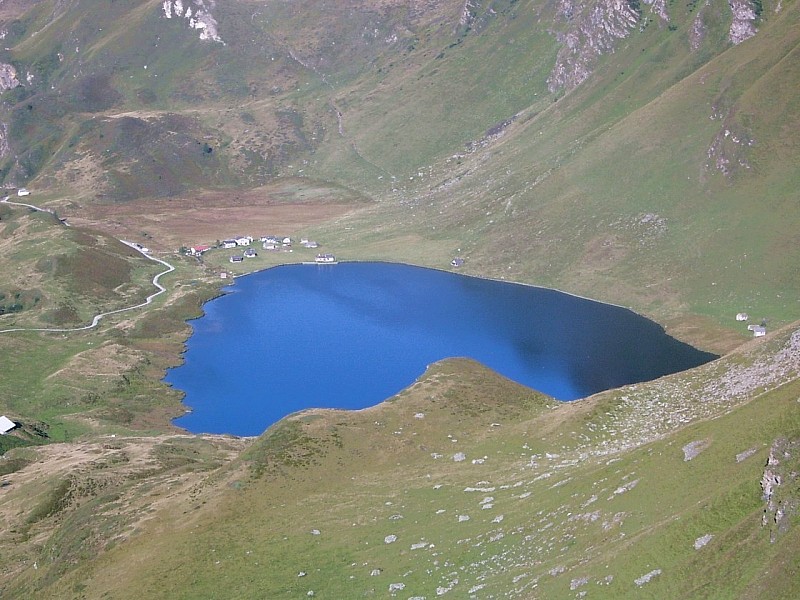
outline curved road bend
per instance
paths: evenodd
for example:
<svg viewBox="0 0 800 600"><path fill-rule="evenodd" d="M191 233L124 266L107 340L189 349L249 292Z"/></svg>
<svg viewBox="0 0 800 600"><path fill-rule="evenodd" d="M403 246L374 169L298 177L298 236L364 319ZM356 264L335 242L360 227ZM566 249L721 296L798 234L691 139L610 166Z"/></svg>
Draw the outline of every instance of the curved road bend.
<svg viewBox="0 0 800 600"><path fill-rule="evenodd" d="M118 240L130 247L149 259L165 266L167 269L155 275L152 280L152 284L159 290L148 296L145 301L139 304L132 306L101 313L93 317L92 322L88 325L72 328L16 328L0 330L0 334L4 333L19 332L71 332L82 331L94 328L98 325L101 319L107 316L132 310L146 306L152 303L153 299L166 291L165 287L161 285L159 281L161 277L175 270L175 267L165 261L152 256L145 252L139 247L133 243L123 240ZM45 209L29 204L11 201L6 196L0 200L0 202L29 208L35 211L44 212L50 212Z"/></svg>

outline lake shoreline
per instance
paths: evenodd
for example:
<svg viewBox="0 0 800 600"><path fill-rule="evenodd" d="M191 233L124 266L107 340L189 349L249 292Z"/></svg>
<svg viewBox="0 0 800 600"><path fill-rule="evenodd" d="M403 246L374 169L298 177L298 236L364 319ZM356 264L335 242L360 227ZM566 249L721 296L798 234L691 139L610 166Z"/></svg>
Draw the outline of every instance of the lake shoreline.
<svg viewBox="0 0 800 600"><path fill-rule="evenodd" d="M336 265L282 264L235 276L234 282L246 284L242 299L221 288L221 297L232 299L217 306L202 305L206 322L193 325L194 333L187 339L184 365L170 370L164 380L178 390L213 387L215 380L197 383L214 372L216 379L239 373L220 395L228 405L236 405L236 395L249 396L245 382L253 373L272 369L272 362L292 359L281 367L287 373L297 369L336 384L327 388L304 381L277 388L275 382L284 382L284 371L273 372L252 386L282 403L308 399L305 405L286 404L284 416L309 407L355 409L382 403L415 382L430 365L442 359L461 356L471 358L520 384L563 401L576 401L602 390L659 376L719 358L667 335L664 326L625 307L542 286L487 278L445 270L385 261L343 261ZM369 346L368 355L348 360L369 363L368 376L385 386L362 395L354 381L363 379L336 355ZM215 400L201 401L189 392L182 399L192 410L184 421L199 421L200 404L212 406ZM210 348L188 360L192 351L189 338L200 335L214 335ZM637 347L644 332L660 345ZM257 339L294 340L260 348ZM344 404L327 405L333 392L344 394ZM397 369L413 363L411 374L397 375ZM186 374L197 367L192 361L207 361L191 378ZM247 351L268 357L266 364L249 356ZM242 352L220 352L218 348L242 348ZM247 279L247 275L268 275L267 279ZM460 318L470 314L470 330ZM230 419L230 409L214 419ZM203 426L188 426L188 431L204 431ZM310 348L321 360L309 360ZM258 337L244 342L254 329ZM235 317L223 313L236 307ZM361 387L368 390L374 383L364 382ZM356 407L349 398L362 398ZM274 290L266 296L256 289ZM336 269L308 269L311 265ZM374 342L386 334L386 342ZM419 331L434 332L429 338Z"/></svg>
<svg viewBox="0 0 800 600"><path fill-rule="evenodd" d="M632 307L597 299L557 288L553 288L532 283L513 281L486 276L445 269L441 267L435 267L411 263L382 260L337 260L337 263L318 263L307 261L282 263L261 268L245 273L231 275L234 281L241 278L265 272L276 268L295 265L325 267L336 266L346 264L377 264L400 265L463 276L478 280L530 287L536 289L553 291L579 299L597 303L629 311L635 315L657 323L666 331L666 327L661 323L646 315L637 311ZM690 345L688 341L680 340Z"/></svg>

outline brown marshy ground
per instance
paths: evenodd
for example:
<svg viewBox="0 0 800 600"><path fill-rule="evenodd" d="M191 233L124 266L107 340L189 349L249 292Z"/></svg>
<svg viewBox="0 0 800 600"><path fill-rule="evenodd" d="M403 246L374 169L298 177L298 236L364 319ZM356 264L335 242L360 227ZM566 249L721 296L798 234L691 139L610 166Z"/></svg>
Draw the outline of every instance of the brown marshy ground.
<svg viewBox="0 0 800 600"><path fill-rule="evenodd" d="M369 205L366 198L349 189L301 180L290 180L248 190L216 190L167 199L144 199L123 203L89 204L70 202L59 209L59 213L75 226L85 226L103 230L117 237L139 241L160 250L203 244L213 244L218 240L237 235L285 235L301 233L305 229L330 221Z"/></svg>

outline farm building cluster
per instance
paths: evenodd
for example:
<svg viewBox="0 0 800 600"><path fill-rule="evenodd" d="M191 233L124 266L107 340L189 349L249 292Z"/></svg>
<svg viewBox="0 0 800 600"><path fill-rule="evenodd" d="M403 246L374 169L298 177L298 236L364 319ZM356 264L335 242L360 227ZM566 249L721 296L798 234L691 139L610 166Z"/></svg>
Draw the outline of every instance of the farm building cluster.
<svg viewBox="0 0 800 600"><path fill-rule="evenodd" d="M245 259L259 256L253 245L256 241L253 236L245 235L222 240L216 246L204 245L198 245L188 248L187 254L198 257L210 250L216 248L227 249L244 248L242 254L234 254L228 259L232 263L242 263ZM259 238L263 250L269 252L292 252L294 242L291 237L287 237L267 235ZM298 244L307 249L315 249L319 247L318 242L305 238L301 238ZM327 263L335 262L335 257L331 254L317 254L314 262Z"/></svg>
<svg viewBox="0 0 800 600"><path fill-rule="evenodd" d="M757 326L754 322L747 325L747 329L752 332L754 337L762 337L766 335L766 319L762 319L761 324ZM750 318L748 314L743 312L741 312L736 314L736 320L740 322L747 322Z"/></svg>

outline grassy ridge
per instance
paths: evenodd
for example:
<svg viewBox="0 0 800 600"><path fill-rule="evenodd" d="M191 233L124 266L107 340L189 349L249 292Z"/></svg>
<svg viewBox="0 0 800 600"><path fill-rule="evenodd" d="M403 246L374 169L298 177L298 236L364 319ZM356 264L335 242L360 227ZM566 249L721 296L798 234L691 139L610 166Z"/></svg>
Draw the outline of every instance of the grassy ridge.
<svg viewBox="0 0 800 600"><path fill-rule="evenodd" d="M413 386L382 406L357 412L309 411L274 426L192 497L165 504L136 538L131 538L51 584L29 569L20 581L54 597L68 597L78 587L90 597L131 597L145 592L154 597L294 597L312 591L323 597L350 597L396 591L428 597L448 588L457 596L568 597L583 589L598 597L697 597L698 593L718 597L781 593L794 587L788 578L771 576L762 566L796 556L797 534L760 521L766 506L759 483L769 449L777 439L797 440L800 430L795 400L800 392L795 379L771 392L722 398L724 415L708 420L680 398L665 396L671 377L658 385L632 386L688 418L659 436L630 438L642 416L632 412L617 422L610 446L594 436L608 414L624 415L628 390L615 391L572 405L557 405L468 361L454 360L435 365ZM732 376L741 369L771 363L790 344L788 334L702 369ZM679 380L707 378L701 373L675 375ZM635 582L654 571L648 583Z"/></svg>
<svg viewBox="0 0 800 600"><path fill-rule="evenodd" d="M73 229L62 225L54 214L6 205L0 218L0 242L3 251L0 258L3 274L0 278L0 291L3 295L0 329L19 327L73 327L88 324L96 313L142 302L152 289L151 281L157 267L134 250L100 232Z"/></svg>

